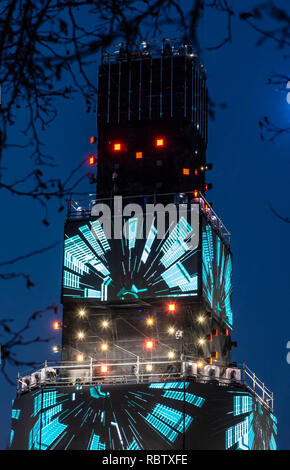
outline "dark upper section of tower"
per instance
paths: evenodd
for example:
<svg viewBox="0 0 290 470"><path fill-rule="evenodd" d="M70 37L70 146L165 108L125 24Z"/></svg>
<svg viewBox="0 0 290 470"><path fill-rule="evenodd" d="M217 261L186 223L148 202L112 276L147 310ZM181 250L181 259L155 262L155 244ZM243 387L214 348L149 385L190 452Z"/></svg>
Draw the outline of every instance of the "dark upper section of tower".
<svg viewBox="0 0 290 470"><path fill-rule="evenodd" d="M183 192L198 190L204 193L205 187L206 149L207 143L207 101L206 74L191 46L180 41L164 40L148 44L144 42L129 52L123 44L108 52L103 52L101 65L99 69L98 122L98 193L103 195L122 194L141 194Z"/></svg>

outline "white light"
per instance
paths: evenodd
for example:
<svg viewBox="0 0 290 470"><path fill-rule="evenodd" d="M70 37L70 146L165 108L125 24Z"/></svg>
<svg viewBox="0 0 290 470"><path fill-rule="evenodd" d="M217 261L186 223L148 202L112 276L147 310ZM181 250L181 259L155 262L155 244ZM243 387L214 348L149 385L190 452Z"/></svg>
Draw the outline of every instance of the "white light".
<svg viewBox="0 0 290 470"><path fill-rule="evenodd" d="M109 326L109 322L106 320L105 319L102 323L103 328L107 328Z"/></svg>
<svg viewBox="0 0 290 470"><path fill-rule="evenodd" d="M199 338L198 340L198 344L201 345L205 344L205 339L203 338Z"/></svg>
<svg viewBox="0 0 290 470"><path fill-rule="evenodd" d="M205 321L205 317L202 315L200 315L197 319L197 320L199 323L203 323Z"/></svg>
<svg viewBox="0 0 290 470"><path fill-rule="evenodd" d="M175 331L174 327L169 327L168 332L171 336L172 335L176 332Z"/></svg>
<svg viewBox="0 0 290 470"><path fill-rule="evenodd" d="M83 354L78 354L77 359L78 362L82 362L84 359L84 358Z"/></svg>
<svg viewBox="0 0 290 470"><path fill-rule="evenodd" d="M77 335L78 339L84 339L84 335L85 336L84 332L80 331L79 331Z"/></svg>
<svg viewBox="0 0 290 470"><path fill-rule="evenodd" d="M174 352L172 351L171 350L168 354L168 358L171 359L173 359L175 356Z"/></svg>
<svg viewBox="0 0 290 470"><path fill-rule="evenodd" d="M84 310L80 310L79 312L79 316L82 317L86 316L85 315L85 311Z"/></svg>
<svg viewBox="0 0 290 470"><path fill-rule="evenodd" d="M147 372L151 372L153 368L151 364L147 364L146 366L146 370Z"/></svg>

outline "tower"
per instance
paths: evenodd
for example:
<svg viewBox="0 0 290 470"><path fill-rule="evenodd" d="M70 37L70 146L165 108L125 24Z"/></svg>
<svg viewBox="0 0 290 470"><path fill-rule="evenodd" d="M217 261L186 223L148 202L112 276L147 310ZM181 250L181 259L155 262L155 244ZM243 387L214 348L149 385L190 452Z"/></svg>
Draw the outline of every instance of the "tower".
<svg viewBox="0 0 290 470"><path fill-rule="evenodd" d="M56 366L48 365L20 381L20 392L15 403L24 403L23 393L36 388L26 406L34 409L29 435L12 437L12 445L33 448L63 448L96 450L115 449L242 449L275 448L276 422L272 413L273 395L260 383L245 366L241 368L231 360L233 315L232 306L232 254L230 248L230 234L205 197L211 186L206 179L206 171L212 167L206 160L208 110L205 70L190 45L177 41L165 40L149 44L144 42L129 50L124 44L103 53L99 74L98 119L98 146L96 172L97 194L86 203L70 200L64 236L62 298L63 307L61 363Z"/></svg>

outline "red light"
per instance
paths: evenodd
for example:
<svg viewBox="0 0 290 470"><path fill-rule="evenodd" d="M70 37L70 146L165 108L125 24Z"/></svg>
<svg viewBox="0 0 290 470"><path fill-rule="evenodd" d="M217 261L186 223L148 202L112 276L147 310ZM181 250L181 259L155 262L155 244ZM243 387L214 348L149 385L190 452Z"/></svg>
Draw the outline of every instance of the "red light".
<svg viewBox="0 0 290 470"><path fill-rule="evenodd" d="M160 148L164 147L166 143L165 144L165 139L163 137L159 137L155 139L154 143L155 147Z"/></svg>
<svg viewBox="0 0 290 470"><path fill-rule="evenodd" d="M205 188L205 190L208 191L208 185L206 183Z"/></svg>
<svg viewBox="0 0 290 470"><path fill-rule="evenodd" d="M215 336L218 336L218 329L216 329L215 332Z"/></svg>
<svg viewBox="0 0 290 470"><path fill-rule="evenodd" d="M183 175L189 175L190 174L190 170L187 168L183 168Z"/></svg>
<svg viewBox="0 0 290 470"><path fill-rule="evenodd" d="M136 152L136 159L142 159L143 157L143 153L141 152Z"/></svg>
<svg viewBox="0 0 290 470"><path fill-rule="evenodd" d="M57 330L61 328L61 323L59 321L55 321L53 324L53 329Z"/></svg>
<svg viewBox="0 0 290 470"><path fill-rule="evenodd" d="M198 170L196 168L195 170L195 176L199 175L198 174Z"/></svg>
<svg viewBox="0 0 290 470"><path fill-rule="evenodd" d="M101 365L100 368L100 372L104 374L108 373L108 366L106 365Z"/></svg>
<svg viewBox="0 0 290 470"><path fill-rule="evenodd" d="M210 341L213 341L213 335L211 333L210 337Z"/></svg>
<svg viewBox="0 0 290 470"><path fill-rule="evenodd" d="M168 304L168 311L171 312L175 312L176 310L176 305L175 303L172 303Z"/></svg>
<svg viewBox="0 0 290 470"><path fill-rule="evenodd" d="M154 344L153 340L150 340L146 341L145 345L146 349L153 349L154 345Z"/></svg>
<svg viewBox="0 0 290 470"><path fill-rule="evenodd" d="M117 142L113 144L113 150L116 151L121 151L122 147L122 144L118 142Z"/></svg>
<svg viewBox="0 0 290 470"><path fill-rule="evenodd" d="M94 165L96 162L96 158L94 156L90 156L89 159L89 165Z"/></svg>

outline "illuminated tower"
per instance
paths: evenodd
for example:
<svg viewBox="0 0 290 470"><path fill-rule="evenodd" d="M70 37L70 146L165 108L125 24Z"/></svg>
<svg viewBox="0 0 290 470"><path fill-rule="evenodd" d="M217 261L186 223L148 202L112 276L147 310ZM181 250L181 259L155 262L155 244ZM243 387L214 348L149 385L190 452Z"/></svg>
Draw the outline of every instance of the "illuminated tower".
<svg viewBox="0 0 290 470"><path fill-rule="evenodd" d="M190 45L177 41L165 40L148 44L144 42L129 50L124 44L103 53L99 74L98 118L98 152L89 159L96 169L97 195L86 202L71 200L65 225L62 294L63 312L62 329L61 363L56 366L49 365L19 380L19 393L14 404L14 415L25 410L28 431L21 434L25 420L14 423L12 441L13 448L110 450L119 449L252 449L275 448L276 422L272 413L273 396L250 370L231 361L233 316L232 305L232 256L230 248L230 234L205 197L212 184L206 182L206 171L213 166L206 161L208 106L205 70ZM31 390L26 399L22 393Z"/></svg>

